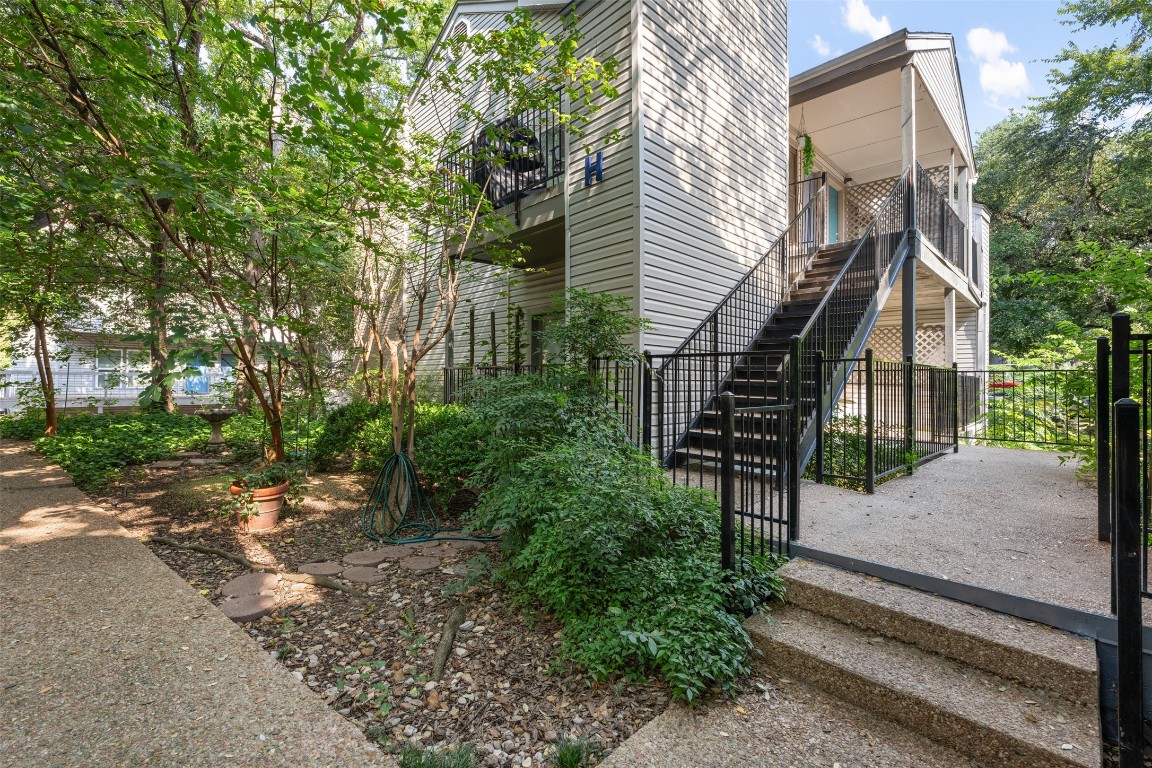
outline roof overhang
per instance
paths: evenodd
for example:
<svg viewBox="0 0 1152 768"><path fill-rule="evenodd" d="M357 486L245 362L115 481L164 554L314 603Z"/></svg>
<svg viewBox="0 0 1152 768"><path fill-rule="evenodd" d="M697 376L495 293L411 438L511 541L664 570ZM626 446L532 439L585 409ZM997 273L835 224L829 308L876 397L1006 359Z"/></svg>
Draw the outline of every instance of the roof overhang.
<svg viewBox="0 0 1152 768"><path fill-rule="evenodd" d="M895 176L902 171L900 70L908 64L917 65L918 56L931 52L946 52L934 55L936 78L917 77L916 106L917 159L926 167L948 165L954 155L957 166L975 169L953 38L950 34L899 31L790 78L790 125L797 132L803 116L804 131L811 136L816 150L835 168L859 183ZM940 107L950 105L954 115L957 104L962 117L946 121ZM943 72L940 63L947 60L947 72Z"/></svg>

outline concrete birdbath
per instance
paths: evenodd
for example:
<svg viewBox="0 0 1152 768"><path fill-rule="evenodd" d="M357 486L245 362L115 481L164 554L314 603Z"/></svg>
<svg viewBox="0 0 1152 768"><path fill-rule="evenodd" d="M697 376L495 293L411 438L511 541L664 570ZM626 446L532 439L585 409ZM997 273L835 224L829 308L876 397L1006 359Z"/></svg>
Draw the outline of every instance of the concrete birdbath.
<svg viewBox="0 0 1152 768"><path fill-rule="evenodd" d="M208 422L211 426L212 432L207 444L207 449L219 450L226 444L221 429L224 423L238 412L236 409L214 408L197 410L195 414Z"/></svg>

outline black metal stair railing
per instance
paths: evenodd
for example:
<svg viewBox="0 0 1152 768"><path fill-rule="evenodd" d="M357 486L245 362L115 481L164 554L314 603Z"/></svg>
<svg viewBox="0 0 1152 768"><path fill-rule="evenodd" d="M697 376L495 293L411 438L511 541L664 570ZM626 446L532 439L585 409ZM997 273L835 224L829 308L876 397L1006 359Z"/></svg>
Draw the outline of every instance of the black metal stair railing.
<svg viewBox="0 0 1152 768"><path fill-rule="evenodd" d="M911 242L910 231L914 224L913 213L910 209L913 199L909 192L910 170L903 173L879 208L875 217L804 327L792 340L791 350L781 365L780 376L785 383L783 390L790 393L797 414L793 424L801 471L815 448L816 430L821 429L824 415L816 413L817 402L834 403L839 393L831 391L832 384L842 373L829 366L818 366L819 359L838 360L856 358L867 339L880 308L879 293L893 282L894 274Z"/></svg>
<svg viewBox="0 0 1152 768"><path fill-rule="evenodd" d="M801 207L787 227L762 256L675 351L659 358L662 362L652 374L667 397L654 405L662 409L656 417L661 425L662 443L656 447L658 455L667 455L698 418L730 375L732 368L752 346L773 315L786 301L822 245L825 220L827 186L826 173L793 185L793 196Z"/></svg>

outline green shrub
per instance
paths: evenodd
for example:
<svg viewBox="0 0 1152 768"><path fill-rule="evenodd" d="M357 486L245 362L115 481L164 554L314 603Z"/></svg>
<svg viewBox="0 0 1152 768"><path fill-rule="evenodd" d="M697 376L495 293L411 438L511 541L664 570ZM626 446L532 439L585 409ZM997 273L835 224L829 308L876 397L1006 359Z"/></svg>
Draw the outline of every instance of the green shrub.
<svg viewBox="0 0 1152 768"><path fill-rule="evenodd" d="M713 494L673 485L649 454L624 440L617 418L591 398L583 400L534 377L509 377L473 402L474 416L490 429L485 479L489 483L472 515L477 528L505 530L505 561L500 573L522 596L536 601L565 624L562 654L599 679L652 672L666 679L675 695L690 701L711 684L729 687L747 671L748 638L742 626L742 614L781 592L769 561L750 563L748 577L734 580L720 568L719 510Z"/></svg>
<svg viewBox="0 0 1152 768"><path fill-rule="evenodd" d="M203 447L210 433L208 424L198 417L158 412L74 415L60 418L58 435L41 437L34 442L38 449L71 474L77 485L88 490L98 489L107 485L123 467L163 459L179 451Z"/></svg>
<svg viewBox="0 0 1152 768"><path fill-rule="evenodd" d="M388 407L359 400L333 409L325 416L321 432L313 442L311 456L313 465L318 469L323 471L331 468L337 459L348 453L356 444L357 437L365 423L388 417Z"/></svg>
<svg viewBox="0 0 1152 768"><path fill-rule="evenodd" d="M46 424L43 411L21 411L20 414L0 416L0 437L23 440L32 440L44 435Z"/></svg>

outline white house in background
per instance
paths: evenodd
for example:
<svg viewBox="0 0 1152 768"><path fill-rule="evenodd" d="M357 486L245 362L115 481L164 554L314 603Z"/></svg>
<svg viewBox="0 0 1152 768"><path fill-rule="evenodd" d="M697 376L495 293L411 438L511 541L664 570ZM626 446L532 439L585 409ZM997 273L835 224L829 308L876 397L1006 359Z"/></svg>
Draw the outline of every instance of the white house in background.
<svg viewBox="0 0 1152 768"><path fill-rule="evenodd" d="M921 228L914 259L885 297L868 342L880 356L980 368L986 365L988 314L987 213L970 201L975 165L952 35L901 30L788 80L786 0L747 2L660 0L458 0L441 35L477 34L504 25L505 14L518 6L530 8L542 26L560 28L562 14L576 13L583 36L580 54L618 61L617 98L606 101L578 142L531 116L489 115L492 124L512 116L534 132L541 145L540 170L523 176L518 189L502 187L503 211L515 225L514 239L529 246L528 271L515 274L491 266L465 287L450 342L425 361L428 366L543 362L547 355L538 337L551 315L551 296L568 287L624 295L653 326L634 339L639 348L659 355L677 349L784 233L795 213L822 185L802 179L802 133L811 138L816 159L807 179L825 179L823 210L805 212L803 240L812 247L859 238L902 172L921 166L936 190L921 189L921 207L937 202ZM431 80L419 85L411 106L417 130L435 132L443 122L427 93ZM585 173L595 159L600 172Z"/></svg>
<svg viewBox="0 0 1152 768"><path fill-rule="evenodd" d="M96 324L69 332L68 339L50 339L51 364L59 409L88 409L123 408L137 405L139 397L149 383L149 352L140 342L105 332ZM230 386L234 379L234 359L226 355L206 355L199 366L199 374L178 379L173 385L173 394L177 406L189 408L222 402L218 385ZM9 368L0 372L0 413L11 413L19 408L19 391L21 387L38 386L39 376L36 362L30 352L25 356L15 356ZM31 343L23 345L30 350Z"/></svg>

